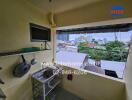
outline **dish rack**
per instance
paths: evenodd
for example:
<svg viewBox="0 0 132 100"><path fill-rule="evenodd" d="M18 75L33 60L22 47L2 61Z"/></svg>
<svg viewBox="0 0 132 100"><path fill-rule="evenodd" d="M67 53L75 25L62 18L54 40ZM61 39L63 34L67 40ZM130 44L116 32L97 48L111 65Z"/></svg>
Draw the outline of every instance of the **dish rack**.
<svg viewBox="0 0 132 100"><path fill-rule="evenodd" d="M50 77L46 79L43 77L43 75L44 71L48 68L45 68L33 74L32 75L32 84L33 96L33 100L46 100L46 98L52 91L52 90L56 89L54 88L56 87L60 84L61 80L61 73L59 69L57 70L55 74L54 74Z"/></svg>

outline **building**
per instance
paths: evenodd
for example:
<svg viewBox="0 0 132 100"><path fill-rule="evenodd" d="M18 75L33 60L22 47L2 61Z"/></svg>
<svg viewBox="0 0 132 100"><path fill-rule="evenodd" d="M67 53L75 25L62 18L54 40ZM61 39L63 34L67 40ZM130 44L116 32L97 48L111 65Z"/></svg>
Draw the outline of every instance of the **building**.
<svg viewBox="0 0 132 100"><path fill-rule="evenodd" d="M67 34L58 34L57 36L57 40L68 41L69 41L69 35Z"/></svg>

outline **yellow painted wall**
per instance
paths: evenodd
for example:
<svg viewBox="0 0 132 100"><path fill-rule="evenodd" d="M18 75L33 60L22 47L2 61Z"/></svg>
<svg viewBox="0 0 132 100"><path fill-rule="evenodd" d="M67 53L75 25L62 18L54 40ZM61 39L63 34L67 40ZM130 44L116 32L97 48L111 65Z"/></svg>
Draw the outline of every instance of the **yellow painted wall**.
<svg viewBox="0 0 132 100"><path fill-rule="evenodd" d="M87 72L87 74L85 75L73 75L73 80L71 81L67 80L67 75L64 75L63 78L63 83L62 81L63 88L72 93L79 96L85 100L125 100L125 86L124 82L122 82L108 78L93 74L92 72ZM74 71L75 70L71 68L67 68L65 67L64 69L70 70Z"/></svg>
<svg viewBox="0 0 132 100"><path fill-rule="evenodd" d="M126 92L127 96L126 94L127 100L132 100L132 42L131 44L131 48L129 52L128 58L126 66L125 76L126 88Z"/></svg>
<svg viewBox="0 0 132 100"><path fill-rule="evenodd" d="M57 26L65 26L74 25L88 23L94 22L103 21L114 19L125 18L132 17L132 12L131 14L132 6L131 8L132 0L103 0L101 1L96 3L90 4L84 7L72 10L69 11L56 14L56 18ZM111 14L111 10L113 5L120 5L125 7L125 13L123 17L112 17Z"/></svg>
<svg viewBox="0 0 132 100"><path fill-rule="evenodd" d="M30 22L38 24L44 26L49 26L48 21L45 15L44 15L31 5L28 3L22 0L0 0L0 52L14 50L19 49L25 47L37 46L40 47L40 43L31 43L30 40L29 24ZM38 64L34 65L31 69L30 72L23 77L21 78L16 78L12 76L12 71L14 66L21 61L21 60L20 56L0 57L0 66L4 68L0 72L0 77L4 80L5 84L0 86L4 91L7 97L7 100L32 100L32 92L31 87L30 74L40 69L41 69L40 63L44 61L50 62L52 58L52 50L48 51L45 51L41 53L35 54L36 57L38 61ZM25 55L25 57L29 62L33 57L33 55L31 54L27 55Z"/></svg>

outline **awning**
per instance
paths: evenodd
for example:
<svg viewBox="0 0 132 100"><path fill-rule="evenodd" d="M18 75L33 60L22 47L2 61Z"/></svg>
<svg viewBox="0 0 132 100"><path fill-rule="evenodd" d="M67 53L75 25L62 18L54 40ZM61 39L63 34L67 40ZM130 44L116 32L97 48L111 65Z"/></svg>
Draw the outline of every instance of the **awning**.
<svg viewBox="0 0 132 100"><path fill-rule="evenodd" d="M57 30L57 34L79 34L83 33L81 34L88 33L99 33L114 32L126 32L132 30L132 23L127 23L125 24L121 24L107 25L103 26L91 27L86 27L73 29L59 30Z"/></svg>

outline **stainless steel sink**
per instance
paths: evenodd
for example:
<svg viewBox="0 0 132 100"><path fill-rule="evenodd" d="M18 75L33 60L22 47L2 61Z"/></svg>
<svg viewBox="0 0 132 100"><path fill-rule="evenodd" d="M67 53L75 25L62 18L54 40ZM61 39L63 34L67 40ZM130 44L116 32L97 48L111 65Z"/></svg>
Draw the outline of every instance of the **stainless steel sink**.
<svg viewBox="0 0 132 100"><path fill-rule="evenodd" d="M56 75L60 72L59 69L55 68L47 67L33 74L33 77L39 80L40 81L46 82L47 81Z"/></svg>
<svg viewBox="0 0 132 100"><path fill-rule="evenodd" d="M37 100L35 99L40 100L40 98L42 98L41 100L45 100L45 97L50 93L51 93L53 89L58 86L59 83L60 85L61 79L61 70L58 66L58 69L57 66L49 66L51 67L47 67L33 74L32 75L32 81L33 93L33 97L35 100Z"/></svg>
<svg viewBox="0 0 132 100"><path fill-rule="evenodd" d="M43 73L43 77L46 79L50 78L54 73L55 70L51 68L47 68Z"/></svg>

